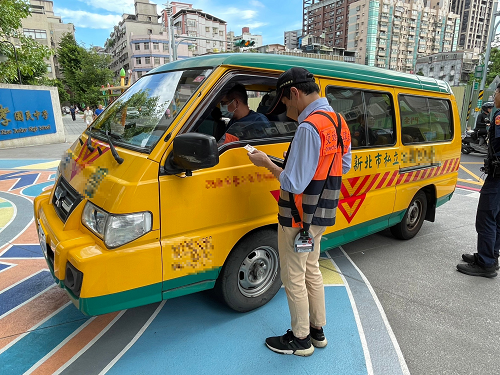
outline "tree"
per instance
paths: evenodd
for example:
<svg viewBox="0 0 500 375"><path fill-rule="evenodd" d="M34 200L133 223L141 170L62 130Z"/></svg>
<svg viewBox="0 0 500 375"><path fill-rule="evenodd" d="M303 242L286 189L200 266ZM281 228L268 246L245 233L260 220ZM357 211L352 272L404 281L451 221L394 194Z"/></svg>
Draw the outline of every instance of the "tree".
<svg viewBox="0 0 500 375"><path fill-rule="evenodd" d="M49 48L40 44L33 39L24 35L21 30L22 26L22 19L27 18L31 14L29 8L29 2L25 0L0 0L0 8L2 12L0 19L0 40L10 40L14 38L13 45L20 46L16 49L17 55L17 59L22 77L23 83L31 84L36 83L37 79L45 76L47 72L47 65L46 61L51 55L53 51ZM8 60L4 63L0 63L0 82L9 83L18 83L17 66L14 51L12 47L9 43L0 43L0 54L7 56Z"/></svg>
<svg viewBox="0 0 500 375"><path fill-rule="evenodd" d="M72 101L81 104L92 106L97 106L102 99L101 85L105 85L112 81L113 73L109 69L109 65L112 59L107 55L102 55L91 49L87 50L76 42L72 34L67 33L61 38L57 52L59 63L63 71L63 83L70 93Z"/></svg>
<svg viewBox="0 0 500 375"><path fill-rule="evenodd" d="M495 77L500 74L500 49L495 47L491 49L490 54L488 69L486 79L486 87L491 84Z"/></svg>

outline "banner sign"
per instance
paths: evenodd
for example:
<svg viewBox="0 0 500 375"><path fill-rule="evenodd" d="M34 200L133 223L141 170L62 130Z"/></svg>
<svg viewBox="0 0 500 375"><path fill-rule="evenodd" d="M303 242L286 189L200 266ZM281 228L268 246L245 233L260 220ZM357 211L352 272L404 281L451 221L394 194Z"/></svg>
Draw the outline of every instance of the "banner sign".
<svg viewBox="0 0 500 375"><path fill-rule="evenodd" d="M0 141L57 133L51 98L50 91L46 90L3 89L0 89Z"/></svg>

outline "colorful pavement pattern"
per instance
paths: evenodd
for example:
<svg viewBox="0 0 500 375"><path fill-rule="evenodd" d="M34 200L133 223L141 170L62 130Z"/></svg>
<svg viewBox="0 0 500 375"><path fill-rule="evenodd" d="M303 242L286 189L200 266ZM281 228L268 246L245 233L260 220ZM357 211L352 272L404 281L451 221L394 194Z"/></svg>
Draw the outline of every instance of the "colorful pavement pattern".
<svg viewBox="0 0 500 375"><path fill-rule="evenodd" d="M74 307L64 291L54 283L40 248L33 218L33 198L53 185L57 160L0 160L0 374L245 374L281 374L286 373L307 374L409 374L407 366L381 306L369 282L340 247L322 254L321 265L325 286L328 320L324 330L330 344L325 348L316 350L312 357L305 358L275 354L265 347L264 340L267 336L283 334L289 327L289 315L284 289L280 290L275 298L262 308L243 314L234 312L215 300L210 292L199 293L136 308L94 317L86 317Z"/></svg>

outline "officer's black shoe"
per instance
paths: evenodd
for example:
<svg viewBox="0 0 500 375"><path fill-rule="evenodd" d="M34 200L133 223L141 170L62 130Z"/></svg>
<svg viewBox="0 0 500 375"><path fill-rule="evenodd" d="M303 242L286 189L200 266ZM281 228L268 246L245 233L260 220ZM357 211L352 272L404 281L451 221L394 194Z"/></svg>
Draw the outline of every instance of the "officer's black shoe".
<svg viewBox="0 0 500 375"><path fill-rule="evenodd" d="M470 263L474 263L476 260L476 254L462 254L462 258L465 262ZM498 257L495 261L495 269L498 270L500 269L498 259Z"/></svg>
<svg viewBox="0 0 500 375"><path fill-rule="evenodd" d="M267 338L265 342L267 347L273 351L282 354L293 354L299 356L308 356L312 355L314 351L314 347L311 342L311 339L309 335L304 339L300 339L296 338L291 330L287 330L286 334L282 336L271 337Z"/></svg>
<svg viewBox="0 0 500 375"><path fill-rule="evenodd" d="M497 273L494 266L486 268L481 266L477 263L473 262L475 263L458 264L457 266L457 270L462 273L473 276L480 276L489 278L496 277Z"/></svg>

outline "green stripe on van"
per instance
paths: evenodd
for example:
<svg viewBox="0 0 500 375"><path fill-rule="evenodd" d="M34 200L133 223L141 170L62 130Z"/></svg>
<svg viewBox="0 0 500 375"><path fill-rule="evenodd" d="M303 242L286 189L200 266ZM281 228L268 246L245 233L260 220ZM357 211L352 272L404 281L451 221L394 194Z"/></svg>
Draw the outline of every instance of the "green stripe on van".
<svg viewBox="0 0 500 375"><path fill-rule="evenodd" d="M328 77L383 85L425 90L435 92L451 94L451 88L446 82L427 77L403 73L380 68L340 61L330 61L312 58L256 53L237 53L233 54L221 54L201 56L172 62L151 70L148 74L160 73L168 71L201 68L214 68L222 65L226 65L282 71L298 66L303 67L319 77Z"/></svg>
<svg viewBox="0 0 500 375"><path fill-rule="evenodd" d="M353 241L375 233L399 223L403 219L406 209L401 211L390 214L338 231L323 235L321 245L321 251L325 251L329 249L337 247Z"/></svg>

